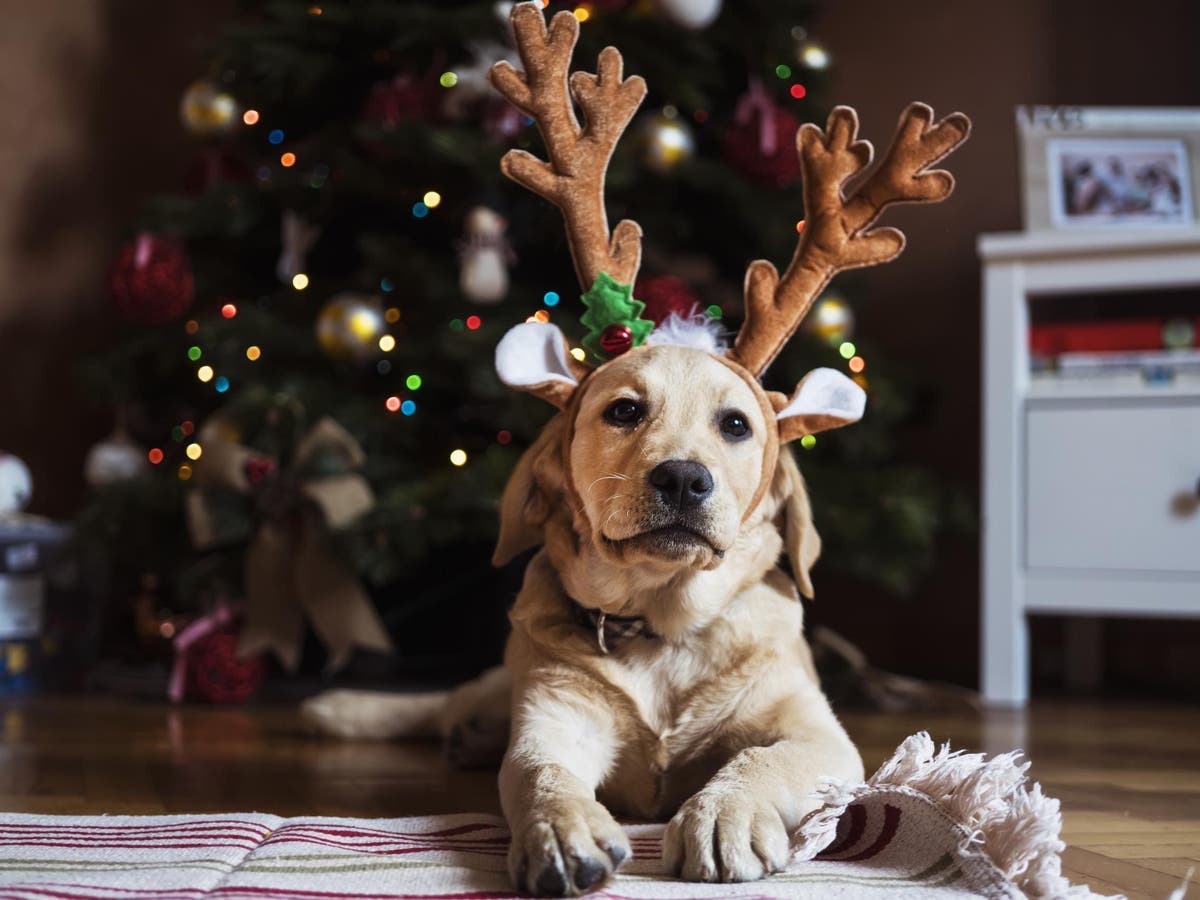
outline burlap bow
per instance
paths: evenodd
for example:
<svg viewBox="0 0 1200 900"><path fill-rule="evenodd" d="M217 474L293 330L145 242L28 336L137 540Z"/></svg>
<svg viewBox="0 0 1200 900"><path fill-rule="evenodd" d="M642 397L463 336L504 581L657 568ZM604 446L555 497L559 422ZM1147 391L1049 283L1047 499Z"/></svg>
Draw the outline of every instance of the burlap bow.
<svg viewBox="0 0 1200 900"><path fill-rule="evenodd" d="M329 530L343 526L372 508L375 499L367 482L357 471L366 459L362 448L349 433L331 418L322 419L298 442L290 467L280 472L272 460L239 443L233 426L219 418L208 421L197 436L203 452L195 467L192 490L187 499L189 526L194 543L203 550L229 540L222 532L213 494L223 491L254 497L256 509L255 524L245 556L244 593L247 613L239 644L240 656L270 650L290 672L297 667L306 618L329 651L329 669L343 667L355 646L382 652L391 651L392 643L356 576L330 547ZM334 461L333 474L313 474L318 456L325 462Z"/></svg>

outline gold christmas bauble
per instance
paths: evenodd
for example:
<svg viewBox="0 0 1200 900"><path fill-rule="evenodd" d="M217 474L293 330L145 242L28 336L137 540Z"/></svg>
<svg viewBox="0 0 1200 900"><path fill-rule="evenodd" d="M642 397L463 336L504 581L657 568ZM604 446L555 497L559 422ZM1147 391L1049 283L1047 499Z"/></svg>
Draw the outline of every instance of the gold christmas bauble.
<svg viewBox="0 0 1200 900"><path fill-rule="evenodd" d="M803 327L806 332L830 343L840 343L852 336L854 327L854 315L847 301L835 295L829 295L818 299L804 321Z"/></svg>
<svg viewBox="0 0 1200 900"><path fill-rule="evenodd" d="M322 307L316 321L316 336L321 349L331 358L344 361L363 362L378 354L380 337L387 331L381 302L378 298L346 291L335 296Z"/></svg>
<svg viewBox="0 0 1200 900"><path fill-rule="evenodd" d="M657 113L644 117L638 126L637 139L643 161L649 168L661 173L668 172L694 155L695 143L690 126L676 115Z"/></svg>
<svg viewBox="0 0 1200 900"><path fill-rule="evenodd" d="M180 114L182 122L190 133L203 136L224 133L230 131L236 123L239 111L237 102L232 95L222 90L212 80L200 79L193 82L183 94L180 104Z"/></svg>

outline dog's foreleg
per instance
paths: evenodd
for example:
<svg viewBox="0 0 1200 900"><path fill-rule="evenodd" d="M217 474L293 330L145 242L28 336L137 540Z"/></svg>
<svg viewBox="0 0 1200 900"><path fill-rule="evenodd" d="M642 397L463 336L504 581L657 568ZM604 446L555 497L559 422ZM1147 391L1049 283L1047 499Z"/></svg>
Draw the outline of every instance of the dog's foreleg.
<svg viewBox="0 0 1200 900"><path fill-rule="evenodd" d="M748 747L739 751L696 795L686 801L668 825L663 844L664 860L669 868L688 880L732 882L755 880L785 867L789 857L789 835L818 802L812 796L822 776L831 776L852 781L863 779L861 757L831 712L802 729L787 731L797 736L765 746Z"/></svg>
<svg viewBox="0 0 1200 900"><path fill-rule="evenodd" d="M566 688L533 683L515 706L511 742L500 773L501 802L513 834L508 864L517 889L539 896L575 896L598 885L630 856L630 846L625 834L610 814L595 798L595 791L611 767L619 745L614 720L608 708L595 697Z"/></svg>

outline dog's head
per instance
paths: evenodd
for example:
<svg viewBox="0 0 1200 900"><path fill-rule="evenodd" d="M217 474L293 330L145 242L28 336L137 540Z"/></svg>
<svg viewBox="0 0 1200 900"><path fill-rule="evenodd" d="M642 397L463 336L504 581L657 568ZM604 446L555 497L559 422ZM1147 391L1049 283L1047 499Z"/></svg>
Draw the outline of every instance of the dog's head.
<svg viewBox="0 0 1200 900"><path fill-rule="evenodd" d="M745 278L745 322L728 351L707 339L680 341L680 328L660 329L640 317L646 306L631 296L641 257L641 228L627 219L610 230L604 202L604 174L614 147L647 92L640 76L624 77L622 55L612 46L600 52L596 73L569 72L580 25L567 11L546 22L539 3L515 3L509 16L524 72L502 60L488 74L496 89L538 124L549 158L540 160L524 150L509 150L500 162L503 173L561 208L587 311L585 344L600 364L596 369L575 359L558 328L533 321L511 329L497 348L497 368L503 382L542 397L562 409L520 464L506 492L498 560L540 541L565 518L577 552L613 572L638 568L668 576L681 569L720 569L725 556L756 559L779 552L777 537L764 543L763 525L782 507L787 518L786 541L801 589L812 595L807 573L819 545L812 527L802 481L783 445L796 437L856 421L866 400L860 386L833 370L819 369L805 377L790 397L764 390L757 380L789 339L829 280L838 271L891 261L904 249L903 233L874 223L892 202L926 203L944 200L955 184L949 172L931 168L966 139L971 122L958 112L935 123L930 107L914 102L903 112L895 138L880 164L868 173L873 150L859 137L856 113L845 106L833 109L824 129L810 122L800 127L795 140L804 187L804 217L794 258L782 275L764 259L750 263ZM751 554L750 533L761 549Z"/></svg>
<svg viewBox="0 0 1200 900"><path fill-rule="evenodd" d="M764 390L751 373L716 349L657 342L631 351L586 374L574 363L560 330L549 324L527 323L511 330L497 349L497 367L504 382L540 395L563 409L518 465L504 496L497 562L544 540L543 526L556 510L564 510L579 541L586 542L598 558L614 566L649 566L658 571L717 568L750 530L783 513L787 549L804 594L812 595L808 572L820 549L802 480L784 444L801 436L856 421L862 415L866 396L856 383L832 370L818 369L804 378L791 397ZM701 345L708 332L694 325Z"/></svg>

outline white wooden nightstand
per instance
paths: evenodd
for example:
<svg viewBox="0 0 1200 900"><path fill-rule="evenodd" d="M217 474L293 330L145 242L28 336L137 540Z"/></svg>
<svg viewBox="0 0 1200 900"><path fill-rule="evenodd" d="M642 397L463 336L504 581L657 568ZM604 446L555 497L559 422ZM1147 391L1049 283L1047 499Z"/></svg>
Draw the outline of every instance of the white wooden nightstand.
<svg viewBox="0 0 1200 900"><path fill-rule="evenodd" d="M1028 335L1031 309L1041 298L1136 290L1159 291L1200 286L1200 228L1161 227L1132 231L1068 231L982 235L977 246L983 262L983 482L981 662L983 699L993 705L1024 706L1029 696L1028 615L1039 615L1200 617L1200 513L1194 499L1200 483L1200 377L1151 386L1138 378L1069 379L1032 378Z"/></svg>

